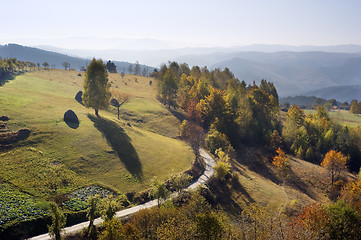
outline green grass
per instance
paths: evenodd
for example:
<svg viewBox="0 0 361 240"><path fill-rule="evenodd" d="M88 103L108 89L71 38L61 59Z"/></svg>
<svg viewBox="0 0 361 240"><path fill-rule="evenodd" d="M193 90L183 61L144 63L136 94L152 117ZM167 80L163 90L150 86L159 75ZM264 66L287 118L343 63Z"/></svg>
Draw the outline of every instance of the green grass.
<svg viewBox="0 0 361 240"><path fill-rule="evenodd" d="M334 111L331 111L329 112L329 116L335 121L342 125L353 127L361 126L361 117L360 113L359 115L352 114L348 111L344 110L338 110ZM305 114L315 114L316 112L316 110L304 110L305 112Z"/></svg>
<svg viewBox="0 0 361 240"><path fill-rule="evenodd" d="M76 93L82 89L83 78L76 75L80 72L59 70L36 72L19 76L0 87L0 100L2 108L1 115L8 115L12 119L7 123L13 131L25 127L32 129L32 133L28 139L16 144L13 148L0 152L0 180L10 183L37 197L48 199L59 193L69 193L79 188L93 184L107 186L120 193L142 190L150 186L150 180L155 176L161 179L168 179L172 173L183 171L191 166L194 156L190 148L185 143L173 138L178 135L180 121L155 99L155 87L149 85L150 78L128 75L123 80L119 74L109 74L113 88L126 93L130 96L129 101L121 107L121 120L117 119L116 110L111 108L107 111L100 111L101 118L94 117L92 109L87 109L74 99ZM79 127L71 128L63 120L63 115L68 109L72 109L77 115L80 121ZM138 78L136 83L133 78ZM123 81L127 82L126 86Z"/></svg>

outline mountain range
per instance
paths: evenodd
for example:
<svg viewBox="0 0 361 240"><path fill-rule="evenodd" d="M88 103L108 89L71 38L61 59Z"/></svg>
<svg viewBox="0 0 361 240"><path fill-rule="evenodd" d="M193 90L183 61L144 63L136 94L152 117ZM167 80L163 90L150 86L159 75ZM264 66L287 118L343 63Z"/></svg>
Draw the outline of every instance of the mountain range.
<svg viewBox="0 0 361 240"><path fill-rule="evenodd" d="M146 67L149 73L162 64L170 61L185 62L191 67L195 65L206 66L210 69L228 67L239 80L244 80L248 83L258 82L262 79L274 82L280 96L282 97L302 95L307 96L314 96L328 99L333 98L341 102L356 99L361 100L361 46L357 45L326 46L322 47L312 46L302 46L298 47L277 45L255 45L244 47L218 48L180 48L147 50L125 49L92 50L76 49L63 49L50 46L26 47L14 44L0 45L0 56L4 58L15 57L20 60L40 63L47 61L50 65L54 65L58 68L62 68L62 64L65 60L70 63L72 68L79 69L87 64L93 56L100 57L104 60L113 59L119 72L123 71L127 72L130 62L140 61L142 69Z"/></svg>
<svg viewBox="0 0 361 240"><path fill-rule="evenodd" d="M53 48L54 51L45 50L33 47L29 47L16 44L8 44L6 45L0 45L0 57L5 58L15 58L21 61L28 61L41 64L47 61L50 66L55 65L55 68L63 68L63 63L66 62L70 63L70 67L79 70L83 67L86 67L89 62L91 61L92 57L82 58L75 55L60 53L60 51L56 51L57 48ZM129 65L134 65L134 63L123 61L113 61L117 68L118 72L123 72L128 73ZM148 73L153 72L154 68L146 65L140 64L141 70L146 68ZM102 57L103 61L113 60L110 58L106 58ZM92 55L94 56L99 58L99 55Z"/></svg>

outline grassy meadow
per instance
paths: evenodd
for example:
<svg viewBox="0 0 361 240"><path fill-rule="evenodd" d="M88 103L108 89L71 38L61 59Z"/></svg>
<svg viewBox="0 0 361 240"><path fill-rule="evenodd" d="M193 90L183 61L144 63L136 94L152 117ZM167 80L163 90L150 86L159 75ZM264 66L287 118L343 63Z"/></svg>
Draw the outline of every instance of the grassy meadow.
<svg viewBox="0 0 361 240"><path fill-rule="evenodd" d="M180 120L155 99L155 86L149 84L150 78L131 75L127 75L123 78L118 74L108 74L113 90L129 95L129 100L121 108L120 120L117 119L117 110L111 106L108 111L100 111L100 118L95 117L93 109L87 109L74 99L77 92L81 90L84 77L84 72L57 70L50 70L29 73L18 76L0 88L1 115L9 116L8 126L14 131L20 128L29 128L32 132L29 138L16 144L12 148L0 151L0 183L5 182L36 197L48 199L56 194L69 193L81 187L96 184L108 187L120 193L142 190L150 186L150 181L155 175L160 179L168 179L172 173L180 172L190 167L194 157L190 148L183 142L177 139ZM63 120L64 113L69 109L73 110L77 115L80 121L79 126L67 125Z"/></svg>
<svg viewBox="0 0 361 240"><path fill-rule="evenodd" d="M346 110L336 110L334 111L329 111L329 116L335 121L342 125L353 127L361 126L361 115L359 115L353 114ZM316 110L310 110L306 109L305 112L305 114L315 114L316 112Z"/></svg>

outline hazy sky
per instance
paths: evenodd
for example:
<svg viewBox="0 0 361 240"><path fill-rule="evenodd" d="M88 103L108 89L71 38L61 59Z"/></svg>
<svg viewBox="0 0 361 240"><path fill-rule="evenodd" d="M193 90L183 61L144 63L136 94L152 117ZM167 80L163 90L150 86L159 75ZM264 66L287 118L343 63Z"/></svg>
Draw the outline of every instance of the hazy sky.
<svg viewBox="0 0 361 240"><path fill-rule="evenodd" d="M226 46L258 44L317 45L361 44L361 0L251 0L247 1L237 0L208 1L192 0L178 0L174 1L146 0L142 1L132 0L123 1L109 0L68 0L54 1L20 0L14 1L2 0L1 6L0 45L11 42L30 45L52 45L60 47L105 49L119 46L121 42L118 38L133 39L143 38L160 40L173 42L174 44L162 43L157 47L184 46ZM108 38L113 40L103 41L97 38Z"/></svg>

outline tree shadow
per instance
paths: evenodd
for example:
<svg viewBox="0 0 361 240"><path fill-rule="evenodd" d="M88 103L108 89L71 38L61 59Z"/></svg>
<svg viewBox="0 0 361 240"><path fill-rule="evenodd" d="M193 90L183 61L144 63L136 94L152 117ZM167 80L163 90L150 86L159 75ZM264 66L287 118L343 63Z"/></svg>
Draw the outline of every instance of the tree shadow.
<svg viewBox="0 0 361 240"><path fill-rule="evenodd" d="M119 158L121 162L125 165L126 169L135 177L140 180L142 180L142 165L135 149L130 142L131 140L125 132L123 128L122 128L116 123L108 119L103 118L94 116L95 115L88 114L88 118L93 122L95 127L100 131Z"/></svg>
<svg viewBox="0 0 361 240"><path fill-rule="evenodd" d="M253 156L251 160L249 157L250 156L246 157L238 153L237 152L237 156L235 159L237 162L248 167L248 169L262 176L276 184L280 184L283 182L272 170L265 161L265 160L258 156Z"/></svg>
<svg viewBox="0 0 361 240"><path fill-rule="evenodd" d="M315 200L317 199L317 195L313 192L309 188L295 172L290 168L288 168L288 174L287 181L288 185L296 189L305 194L312 199Z"/></svg>
<svg viewBox="0 0 361 240"><path fill-rule="evenodd" d="M5 74L5 75L0 76L0 87L4 86L5 84L11 80L13 80L16 78L12 75Z"/></svg>
<svg viewBox="0 0 361 240"><path fill-rule="evenodd" d="M168 110L171 114L172 112L173 117L174 116L181 122L186 119L185 115L175 110L169 109Z"/></svg>

